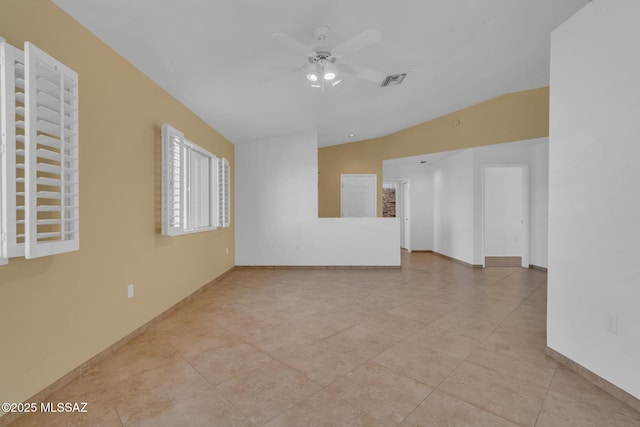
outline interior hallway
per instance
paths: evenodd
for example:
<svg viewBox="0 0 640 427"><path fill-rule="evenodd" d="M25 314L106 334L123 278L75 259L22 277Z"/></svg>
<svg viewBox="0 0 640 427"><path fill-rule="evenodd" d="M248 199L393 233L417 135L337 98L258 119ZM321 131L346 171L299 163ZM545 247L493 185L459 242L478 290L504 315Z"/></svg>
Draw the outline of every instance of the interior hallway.
<svg viewBox="0 0 640 427"><path fill-rule="evenodd" d="M46 400L50 402L88 402L87 414L31 414L19 419L14 426L80 425L217 426L491 426L640 426L640 414L546 357L546 273L518 268L472 269L431 253L404 253L402 269L329 269L239 268L159 322L105 360Z"/></svg>

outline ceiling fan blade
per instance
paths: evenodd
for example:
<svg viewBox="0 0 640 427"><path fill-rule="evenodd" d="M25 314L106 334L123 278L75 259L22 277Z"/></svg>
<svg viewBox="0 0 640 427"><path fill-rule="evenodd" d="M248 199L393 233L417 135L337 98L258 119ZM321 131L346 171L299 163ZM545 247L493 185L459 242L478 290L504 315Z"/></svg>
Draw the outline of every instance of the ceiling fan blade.
<svg viewBox="0 0 640 427"><path fill-rule="evenodd" d="M340 57L354 52L381 41L381 35L379 31L374 29L368 29L344 42L337 46L332 50L332 54L337 57Z"/></svg>
<svg viewBox="0 0 640 427"><path fill-rule="evenodd" d="M358 78L380 84L386 76L386 74L379 71L362 66L359 65L342 63L338 65L341 70Z"/></svg>
<svg viewBox="0 0 640 427"><path fill-rule="evenodd" d="M304 45L303 43L288 35L283 33L276 33L271 35L278 40L286 47L290 50L295 53L302 54L306 56L310 56L314 54L313 50L308 46Z"/></svg>
<svg viewBox="0 0 640 427"><path fill-rule="evenodd" d="M259 83L267 83L287 78L297 73L302 73L306 69L307 65L303 65L295 67L279 67L275 69L269 71L269 73L262 77L256 80Z"/></svg>

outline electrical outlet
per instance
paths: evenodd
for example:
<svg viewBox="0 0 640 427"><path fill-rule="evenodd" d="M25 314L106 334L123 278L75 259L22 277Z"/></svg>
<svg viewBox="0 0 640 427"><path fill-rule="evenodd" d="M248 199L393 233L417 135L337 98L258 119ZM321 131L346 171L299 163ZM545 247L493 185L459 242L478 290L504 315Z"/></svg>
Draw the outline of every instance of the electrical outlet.
<svg viewBox="0 0 640 427"><path fill-rule="evenodd" d="M226 254L229 254L229 247L226 247L225 251L226 249Z"/></svg>
<svg viewBox="0 0 640 427"><path fill-rule="evenodd" d="M618 326L618 317L615 315L608 314L606 318L606 328L608 332L615 334L617 334Z"/></svg>
<svg viewBox="0 0 640 427"><path fill-rule="evenodd" d="M127 289L128 299L133 298L134 294L134 286L133 284L129 284Z"/></svg>

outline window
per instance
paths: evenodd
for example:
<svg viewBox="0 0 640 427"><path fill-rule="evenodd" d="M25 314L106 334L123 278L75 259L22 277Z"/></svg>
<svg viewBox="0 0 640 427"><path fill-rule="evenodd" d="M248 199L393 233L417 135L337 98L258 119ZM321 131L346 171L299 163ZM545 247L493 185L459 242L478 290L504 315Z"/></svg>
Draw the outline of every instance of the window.
<svg viewBox="0 0 640 427"><path fill-rule="evenodd" d="M30 43L26 41L24 53L0 40L0 122L2 138L1 155L2 190L1 194L2 250L7 258L18 256L32 258L72 251L79 249L78 98L78 77L76 73Z"/></svg>
<svg viewBox="0 0 640 427"><path fill-rule="evenodd" d="M217 226L217 211L216 182L217 160L216 156L199 146L186 139L181 132L166 124L162 128L163 183L162 204L162 234L170 236L212 230Z"/></svg>

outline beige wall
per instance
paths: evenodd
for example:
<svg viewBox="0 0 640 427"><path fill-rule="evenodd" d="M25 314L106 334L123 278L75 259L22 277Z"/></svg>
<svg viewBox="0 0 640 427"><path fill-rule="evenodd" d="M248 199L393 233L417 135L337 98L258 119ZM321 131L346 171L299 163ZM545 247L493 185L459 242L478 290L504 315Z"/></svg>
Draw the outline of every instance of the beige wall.
<svg viewBox="0 0 640 427"><path fill-rule="evenodd" d="M378 177L378 216L382 216L382 161L384 160L486 145L523 140L548 136L549 112L549 88L541 88L504 95L381 138L321 148L318 155L319 167L319 217L340 217L340 174L367 173L376 173Z"/></svg>
<svg viewBox="0 0 640 427"><path fill-rule="evenodd" d="M81 251L37 259L14 258L0 269L0 401L19 402L28 398L233 266L234 228L230 228L173 238L163 237L159 234L160 168L160 125L166 122L183 131L188 138L216 154L228 158L234 169L234 148L230 143L48 0L2 0L0 7L0 35L19 49L27 39L79 73ZM135 298L127 299L126 286L131 283L135 284Z"/></svg>

